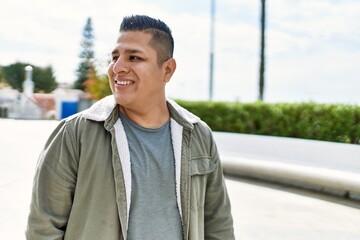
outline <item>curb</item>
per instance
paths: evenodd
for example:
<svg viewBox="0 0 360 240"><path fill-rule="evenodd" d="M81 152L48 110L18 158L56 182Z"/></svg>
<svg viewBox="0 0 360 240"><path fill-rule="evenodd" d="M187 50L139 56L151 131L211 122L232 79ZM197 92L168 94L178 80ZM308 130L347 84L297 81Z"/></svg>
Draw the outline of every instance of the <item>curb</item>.
<svg viewBox="0 0 360 240"><path fill-rule="evenodd" d="M305 189L312 190L342 197L358 201L360 201L360 174L329 169L316 167L303 166L292 164L244 158L222 157L222 164L225 174L251 178L287 185L293 186Z"/></svg>

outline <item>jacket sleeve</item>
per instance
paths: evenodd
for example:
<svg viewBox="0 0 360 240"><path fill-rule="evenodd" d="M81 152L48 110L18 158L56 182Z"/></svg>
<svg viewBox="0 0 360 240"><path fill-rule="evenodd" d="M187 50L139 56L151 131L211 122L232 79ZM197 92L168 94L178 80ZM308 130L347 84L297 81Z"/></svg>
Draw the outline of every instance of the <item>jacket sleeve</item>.
<svg viewBox="0 0 360 240"><path fill-rule="evenodd" d="M72 201L76 184L77 168L77 154L74 133L69 128L68 124L64 121L59 124L59 125L51 135L39 157L33 184L33 190L26 234L27 239L45 240L56 239L63 239L67 224L68 219L72 205Z"/></svg>
<svg viewBox="0 0 360 240"><path fill-rule="evenodd" d="M205 239L220 240L230 240L235 239L234 235L233 222L231 211L230 201L228 195L223 174L223 171L219 157L216 145L212 136L211 137L211 158L212 162L216 164L216 169L208 176L206 192L206 199L204 207L205 226Z"/></svg>

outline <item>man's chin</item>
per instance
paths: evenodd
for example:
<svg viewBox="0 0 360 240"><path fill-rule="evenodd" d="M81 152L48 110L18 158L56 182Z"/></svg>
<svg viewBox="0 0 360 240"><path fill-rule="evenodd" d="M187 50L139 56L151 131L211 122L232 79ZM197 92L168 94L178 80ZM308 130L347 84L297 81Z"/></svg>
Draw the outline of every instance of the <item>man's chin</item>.
<svg viewBox="0 0 360 240"><path fill-rule="evenodd" d="M131 103L130 99L124 96L119 94L120 93L114 93L113 95L117 104L122 106L126 106Z"/></svg>

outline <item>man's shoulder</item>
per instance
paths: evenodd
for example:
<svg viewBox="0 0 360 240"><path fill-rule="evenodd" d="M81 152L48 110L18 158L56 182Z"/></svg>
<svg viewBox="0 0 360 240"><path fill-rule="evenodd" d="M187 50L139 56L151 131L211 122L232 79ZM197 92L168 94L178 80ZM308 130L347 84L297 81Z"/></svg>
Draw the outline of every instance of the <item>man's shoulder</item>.
<svg viewBox="0 0 360 240"><path fill-rule="evenodd" d="M108 96L96 102L90 107L89 108L68 117L62 120L60 124L69 125L75 127L80 127L88 124L92 125L95 123L99 123L100 125L104 125L104 122L110 118L116 105L116 103L113 97L112 96Z"/></svg>
<svg viewBox="0 0 360 240"><path fill-rule="evenodd" d="M88 127L93 127L97 125L99 126L103 126L105 121L110 117L116 104L112 96L108 96L96 102L89 108L68 117L61 120L59 124L60 126L64 126L66 128L77 129L77 130Z"/></svg>
<svg viewBox="0 0 360 240"><path fill-rule="evenodd" d="M80 113L81 114L83 118L95 121L106 121L110 116L117 104L112 94L96 102L89 108Z"/></svg>
<svg viewBox="0 0 360 240"><path fill-rule="evenodd" d="M189 111L174 101L169 99L167 99L167 101L171 116L178 122L182 123L186 123L190 125L192 125L201 121L199 117Z"/></svg>

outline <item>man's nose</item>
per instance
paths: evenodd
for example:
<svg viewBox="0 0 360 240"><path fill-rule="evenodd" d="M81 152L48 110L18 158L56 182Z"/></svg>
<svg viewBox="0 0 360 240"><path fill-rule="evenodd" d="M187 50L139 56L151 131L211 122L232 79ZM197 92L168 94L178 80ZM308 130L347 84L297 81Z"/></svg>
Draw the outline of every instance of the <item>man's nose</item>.
<svg viewBox="0 0 360 240"><path fill-rule="evenodd" d="M116 61L113 66L113 72L117 74L123 72L127 72L128 70L129 69L125 60L123 57L119 57Z"/></svg>

